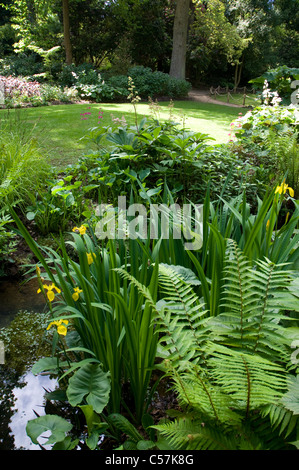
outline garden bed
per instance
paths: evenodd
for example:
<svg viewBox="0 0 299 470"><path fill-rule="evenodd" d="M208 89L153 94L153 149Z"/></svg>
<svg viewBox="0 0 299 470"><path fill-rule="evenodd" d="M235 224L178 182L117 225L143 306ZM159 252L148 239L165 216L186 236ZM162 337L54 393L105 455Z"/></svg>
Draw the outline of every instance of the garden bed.
<svg viewBox="0 0 299 470"><path fill-rule="evenodd" d="M9 177L15 183L6 189L5 196L12 206L2 225L3 246L13 248L15 228L24 240L11 255L20 260L31 251L25 271L37 281L34 290L47 305L47 320L38 331L50 341L50 353L43 349L32 368L32 375L47 374L57 376L60 386L48 395L44 415L28 421L26 430L35 445L40 444L40 430L52 432L47 444L56 449L154 450L241 449L246 448L289 449L296 438L294 406L290 395L292 388L287 378L290 370L296 378L296 364L290 363L291 342L297 338L299 234L297 230L299 215L297 202L299 172L294 169L298 147L297 136L298 120L295 109L260 107L234 121L231 126L231 138L228 144L214 144L209 135L179 126L170 120L155 119L140 119L132 92L132 124L115 122L103 127L101 111L98 126L89 129L84 138L85 152L67 168L50 170L31 137L24 140L25 145L17 145L19 134L2 141L5 147L14 150L27 181L9 168ZM154 218L151 210L159 205L170 218L167 232L162 218ZM177 219L184 204L189 205L193 218ZM273 421L272 406L283 411L283 421ZM146 213L142 220L126 210L135 208L138 203L138 214ZM286 164L292 169L291 180L284 180ZM33 160L34 164L34 186L29 178ZM121 204L120 195L126 200L125 209ZM261 435L261 422L267 431ZM105 204L100 214L98 204ZM247 369L250 380L244 381ZM24 160L22 151L29 149ZM112 227L119 229L116 237ZM3 181L9 178L3 171ZM190 228L194 237L190 243Z"/></svg>

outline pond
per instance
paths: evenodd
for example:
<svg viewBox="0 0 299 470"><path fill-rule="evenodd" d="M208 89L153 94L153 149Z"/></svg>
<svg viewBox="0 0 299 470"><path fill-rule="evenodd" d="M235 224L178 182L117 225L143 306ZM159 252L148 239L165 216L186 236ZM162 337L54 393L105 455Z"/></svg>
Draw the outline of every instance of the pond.
<svg viewBox="0 0 299 470"><path fill-rule="evenodd" d="M0 282L0 337L4 343L5 359L4 364L0 364L0 450L40 450L40 446L34 445L26 433L27 421L36 417L36 412L39 416L44 414L44 401L45 390L54 390L57 382L48 376L34 376L31 372L31 368L40 350L39 341L35 337L36 331L40 336L45 326L46 313L40 313L47 310L43 296L37 294L38 287L36 279L23 284L19 281L3 278ZM9 344L10 352L6 354L7 344Z"/></svg>
<svg viewBox="0 0 299 470"><path fill-rule="evenodd" d="M29 310L35 312L42 312L45 308L45 302L43 296L37 294L38 284L37 279L32 279L24 284L20 281L12 279L2 279L0 282L0 328L7 326L12 320L19 310Z"/></svg>
<svg viewBox="0 0 299 470"><path fill-rule="evenodd" d="M0 413L1 418L0 427L0 450L40 450L39 446L32 443L31 439L26 435L26 427L28 420L36 418L35 412L39 415L44 415L44 400L45 390L53 390L57 383L55 379L52 379L48 376L35 376L29 371L22 376L18 377L17 381L13 386L13 376L5 381L1 386Z"/></svg>

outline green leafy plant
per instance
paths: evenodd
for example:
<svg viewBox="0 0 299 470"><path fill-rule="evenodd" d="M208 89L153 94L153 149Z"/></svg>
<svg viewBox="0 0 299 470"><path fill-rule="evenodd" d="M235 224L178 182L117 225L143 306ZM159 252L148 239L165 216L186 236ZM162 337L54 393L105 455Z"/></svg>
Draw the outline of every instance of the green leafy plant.
<svg viewBox="0 0 299 470"><path fill-rule="evenodd" d="M284 65L278 67L274 69L269 70L259 77L253 79L248 82L251 83L259 89L263 87L265 80L269 83L270 89L274 91L277 91L280 97L283 98L283 104L290 104L291 98L291 94L293 93L293 89L291 87L292 82L299 79L299 68L291 68Z"/></svg>
<svg viewBox="0 0 299 470"><path fill-rule="evenodd" d="M0 205L2 208L8 203L16 205L17 204L24 209L24 206L30 201L30 195L34 193L37 188L42 186L50 170L45 157L42 153L37 143L36 138L33 137L34 126L30 128L22 123L18 114L7 114L6 118L0 121L1 130L0 139L0 195L1 201Z"/></svg>
<svg viewBox="0 0 299 470"><path fill-rule="evenodd" d="M72 183L73 175L69 175L61 179L48 182L48 187L47 191L43 190L31 197L31 205L26 206L26 216L29 221L34 221L36 227L40 234L45 235L51 233L63 232L67 230L71 223L79 223L83 216L82 214L89 208L87 199L87 194L98 187L98 184L82 185L82 181L77 180Z"/></svg>
<svg viewBox="0 0 299 470"><path fill-rule="evenodd" d="M2 265L0 271L0 275L5 275L5 264L8 262L12 262L13 260L11 256L15 251L17 245L17 241L15 233L11 231L7 228L7 224L11 224L13 221L10 216L6 211L1 211L0 214L0 258Z"/></svg>
<svg viewBox="0 0 299 470"><path fill-rule="evenodd" d="M221 449L280 449L292 447L291 439L297 439L295 423L298 418L293 414L292 426L284 427L282 423L285 416L289 419L290 403L280 417L272 411L282 409L290 396L288 389L288 369L292 368L290 362L291 339L286 340L284 322L286 318L291 322L292 317L286 317L277 304L276 295L284 291L291 281L292 273L266 260L260 260L252 266L234 241L230 241L226 252L225 269L226 277L221 296L224 311L216 317L209 316L205 305L176 267L159 265L159 286L164 294L161 300L153 307L156 313L155 322L159 332L159 355L163 362L159 365L173 383L182 411L169 411L174 420L152 427L166 437L172 448L184 450ZM149 293L140 285L141 290L150 302ZM269 417L270 407L273 414ZM296 326L295 316L292 321ZM264 436L260 430L262 425Z"/></svg>
<svg viewBox="0 0 299 470"><path fill-rule="evenodd" d="M80 409L85 417L87 426L87 434L85 437L85 441L88 448L93 450L97 448L101 433L107 428L107 425L100 416L104 408L107 404L109 400L110 386L109 374L105 374L102 369L100 364L96 363L85 363L73 374L68 383L65 393L71 406ZM52 450L70 450L77 447L79 440L76 436L76 431L70 421L57 415L47 414L28 421L26 431L32 442L41 446L53 444ZM46 431L51 431L51 434L47 441L42 443L37 439ZM48 399L56 399L57 392L48 393Z"/></svg>
<svg viewBox="0 0 299 470"><path fill-rule="evenodd" d="M149 246L149 240L142 243L131 238L128 243L124 240L109 240L107 244L97 240L93 231L89 237L84 226L81 234L73 232L73 241L66 243L71 246L73 254L71 258L61 238L60 255L54 251L39 248L13 211L14 220L29 246L41 264L43 278L51 284L41 284L41 290L49 303L52 317L58 321L62 318L71 321L80 338L82 347L86 350L87 357L95 358L102 363L103 371L111 373L111 392L108 408L109 412L119 412L122 406L126 406L122 393L123 384L128 378L135 404L132 412L135 420L140 421L150 399L148 388L155 359L157 339L151 320L151 305L143 305L143 297L132 289L128 289L127 282L122 282L114 268L124 266L142 282L147 284L153 296L155 297L157 278L156 269L151 266L152 255ZM52 308L52 302L59 291L62 301Z"/></svg>

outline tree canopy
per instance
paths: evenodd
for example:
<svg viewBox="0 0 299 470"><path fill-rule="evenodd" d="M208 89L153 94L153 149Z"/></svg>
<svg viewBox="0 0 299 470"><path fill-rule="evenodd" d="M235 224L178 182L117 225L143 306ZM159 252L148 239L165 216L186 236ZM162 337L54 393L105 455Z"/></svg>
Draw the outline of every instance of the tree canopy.
<svg viewBox="0 0 299 470"><path fill-rule="evenodd" d="M43 63L46 59L54 71L65 64L79 64L89 63L96 67L120 71L133 65L143 65L182 78L186 76L191 82L212 84L229 83L237 84L244 83L271 68L281 65L299 67L299 0L101 0L3 0L0 4L0 64L8 58L15 60L26 57L27 63Z"/></svg>

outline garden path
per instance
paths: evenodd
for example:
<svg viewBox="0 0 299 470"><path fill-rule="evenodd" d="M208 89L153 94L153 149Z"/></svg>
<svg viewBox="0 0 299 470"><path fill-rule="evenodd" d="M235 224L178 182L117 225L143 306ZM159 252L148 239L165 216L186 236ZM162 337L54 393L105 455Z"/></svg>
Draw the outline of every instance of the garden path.
<svg viewBox="0 0 299 470"><path fill-rule="evenodd" d="M221 105L232 107L238 107L236 108L244 107L236 104L223 102L219 100L216 100L211 97L209 93L209 90L205 89L199 89L191 88L193 89L189 92L188 96L190 100Z"/></svg>

